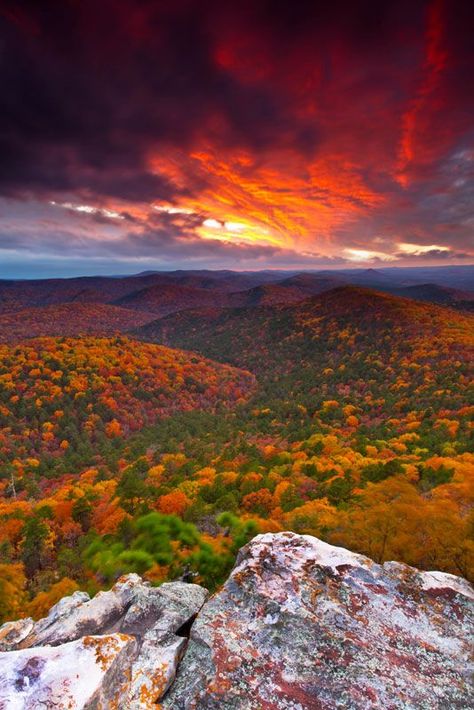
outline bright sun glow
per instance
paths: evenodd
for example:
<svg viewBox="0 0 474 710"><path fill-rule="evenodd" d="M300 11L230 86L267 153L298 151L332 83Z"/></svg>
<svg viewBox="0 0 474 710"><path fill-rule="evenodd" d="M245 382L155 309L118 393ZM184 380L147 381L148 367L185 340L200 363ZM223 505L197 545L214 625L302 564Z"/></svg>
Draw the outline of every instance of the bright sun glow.
<svg viewBox="0 0 474 710"><path fill-rule="evenodd" d="M155 211L162 212L169 214L182 214L189 215L194 214L194 210L186 208L174 206L164 205L156 205L156 204L152 206Z"/></svg>
<svg viewBox="0 0 474 710"><path fill-rule="evenodd" d="M50 201L51 205L60 207L81 213L92 214L98 214L109 218L116 219L124 219L124 216L117 211L105 208L100 208L88 205L75 204L70 202L66 202L60 203L61 202Z"/></svg>
<svg viewBox="0 0 474 710"><path fill-rule="evenodd" d="M235 221L233 219L220 221L214 218L206 218L196 232L203 239L215 240L237 244L255 244L284 246L284 241L279 236L273 234L266 227L251 222Z"/></svg>
<svg viewBox="0 0 474 710"><path fill-rule="evenodd" d="M208 218L203 221L202 225L207 228L216 229L221 229L223 225L218 220L210 218Z"/></svg>
<svg viewBox="0 0 474 710"><path fill-rule="evenodd" d="M239 233L243 232L246 228L245 224L237 222L233 222L227 221L224 224L225 229L230 232Z"/></svg>
<svg viewBox="0 0 474 710"><path fill-rule="evenodd" d="M345 248L344 251L348 260L356 262L360 262L369 261L375 259L383 261L393 261L395 257L386 253L368 250L357 249L349 248Z"/></svg>

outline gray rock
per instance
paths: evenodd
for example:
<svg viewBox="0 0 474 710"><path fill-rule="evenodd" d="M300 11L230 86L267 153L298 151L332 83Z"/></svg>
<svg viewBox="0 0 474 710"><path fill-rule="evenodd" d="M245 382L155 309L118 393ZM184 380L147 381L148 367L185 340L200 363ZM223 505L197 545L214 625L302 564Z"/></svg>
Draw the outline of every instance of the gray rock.
<svg viewBox="0 0 474 710"><path fill-rule="evenodd" d="M25 618L15 621L7 622L0 626L0 651L13 650L30 634L34 626L34 621L30 618Z"/></svg>
<svg viewBox="0 0 474 710"><path fill-rule="evenodd" d="M206 600L207 591L198 585L175 582L162 584L159 588L145 588L136 596L121 625L121 631L128 634L132 633L142 639L139 653L133 664L127 706L130 710L148 707L147 702L152 708L157 698L161 698L174 679L177 667L187 644L187 631L184 627L192 622Z"/></svg>
<svg viewBox="0 0 474 710"><path fill-rule="evenodd" d="M45 618L35 623L30 619L9 622L0 627L0 649L10 652L0 653L0 709L55 708L124 708L153 708L174 680L176 669L187 644L186 627L191 624L207 597L208 591L197 585L173 582L154 589L137 575L124 576L110 591L98 593L92 600L86 593L76 592L57 603Z"/></svg>
<svg viewBox="0 0 474 710"><path fill-rule="evenodd" d="M71 596L64 598L53 607L46 618L39 621L35 626L32 632L22 643L22 647L49 645L57 645L80 638L85 635L98 634L106 634L117 630L123 617L135 596L145 584L137 574L130 574L121 578L111 590L97 593L91 600L84 592L76 592Z"/></svg>
<svg viewBox="0 0 474 710"><path fill-rule="evenodd" d="M90 636L54 647L50 646L34 647L0 654L0 707L4 710L40 710L57 708L75 710L82 708L122 708L122 692L126 684L128 660L135 650L135 641L130 637L118 634L106 636Z"/></svg>
<svg viewBox="0 0 474 710"><path fill-rule="evenodd" d="M442 573L423 573L404 565L391 563L381 566L362 556L328 545L313 537L279 533L258 536L240 552L236 566L222 590L206 603L192 629L190 641L174 683L162 702L163 710L313 710L386 708L405 710L472 709L474 696L472 646L474 591L465 580Z"/></svg>
<svg viewBox="0 0 474 710"><path fill-rule="evenodd" d="M154 588L134 574L123 578L109 591L100 593L92 599L78 592L54 605L47 617L36 623L29 618L0 626L0 643L7 651L0 654L0 709L61 708L93 710L234 710L467 710L474 707L472 642L474 590L464 579L439 572L423 572L393 561L380 566L369 559L311 537L287 533L259 535L240 552L235 567L222 589L206 602L207 591L197 585L174 582Z"/></svg>

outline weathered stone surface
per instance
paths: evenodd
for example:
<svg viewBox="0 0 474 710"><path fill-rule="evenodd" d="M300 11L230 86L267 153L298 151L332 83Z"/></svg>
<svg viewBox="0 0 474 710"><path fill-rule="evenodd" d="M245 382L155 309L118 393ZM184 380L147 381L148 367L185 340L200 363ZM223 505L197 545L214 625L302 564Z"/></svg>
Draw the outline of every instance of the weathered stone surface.
<svg viewBox="0 0 474 710"><path fill-rule="evenodd" d="M467 710L474 707L473 664L472 651L474 590L464 579L438 572L423 572L392 561L381 566L368 559L308 536L282 533L258 536L240 552L236 566L222 590L206 602L207 591L197 585L173 582L154 589L134 574L123 578L110 590L91 598L79 591L56 604L45 619L35 623L30 618L0 626L0 645L9 651L0 653L0 710L66 708L92 710L236 710Z"/></svg>
<svg viewBox="0 0 474 710"><path fill-rule="evenodd" d="M15 621L11 621L4 624L0 627L0 651L5 651L14 649L30 634L34 626L34 621L30 618L25 618Z"/></svg>
<svg viewBox="0 0 474 710"><path fill-rule="evenodd" d="M164 584L157 588L145 588L135 600L124 619L121 628L126 633L134 633L142 637L142 641L139 654L133 664L127 707L131 709L148 708L156 708L156 699L161 698L174 679L177 667L187 644L187 629L182 630L182 637L175 634L191 622L206 600L207 591L197 585L176 582Z"/></svg>
<svg viewBox="0 0 474 710"><path fill-rule="evenodd" d="M364 557L326 544L309 536L280 533L258 536L240 552L237 564L223 589L204 606L192 629L190 641L176 678L161 707L168 710L329 710L333 708L364 709L375 708L424 710L473 708L474 687L472 680L473 589L465 580L443 573L424 573L397 563L378 565Z"/></svg>
<svg viewBox="0 0 474 710"><path fill-rule="evenodd" d="M122 618L126 612L134 597L144 585L141 579L137 574L130 574L118 581L111 590L97 593L91 600L85 592L76 592L70 596L62 599L50 611L48 616L35 624L33 631L20 645L24 648L31 646L50 645L57 645L80 638L85 635L109 633L118 629Z"/></svg>
<svg viewBox="0 0 474 710"><path fill-rule="evenodd" d="M130 637L119 634L105 636L90 636L55 647L47 646L0 653L0 709L5 710L40 710L58 708L72 710L88 707L120 707L122 691L128 663L128 657L135 652L135 641Z"/></svg>
<svg viewBox="0 0 474 710"><path fill-rule="evenodd" d="M81 591L64 598L51 609L47 617L35 623L30 619L9 622L0 627L0 648L10 652L0 653L0 710L27 708L127 708L153 708L172 682L179 662L187 643L186 634L180 630L191 623L207 597L207 590L197 585L178 582L164 584L155 589L132 574L122 578L110 591L98 593L93 599ZM98 661L88 674L86 669L92 658ZM57 701L63 691L64 701Z"/></svg>

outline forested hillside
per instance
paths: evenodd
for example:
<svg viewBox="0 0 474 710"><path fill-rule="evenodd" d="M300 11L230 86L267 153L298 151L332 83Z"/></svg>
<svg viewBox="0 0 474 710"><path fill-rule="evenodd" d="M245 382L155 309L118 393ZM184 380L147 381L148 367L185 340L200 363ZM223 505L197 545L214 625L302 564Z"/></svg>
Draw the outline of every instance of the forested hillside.
<svg viewBox="0 0 474 710"><path fill-rule="evenodd" d="M254 385L253 375L228 366L210 362L199 356L159 346L140 343L117 337L110 339L103 338L61 339L45 338L33 339L14 347L0 346L0 398L2 421L0 458L2 466L3 488L14 485L16 494L24 487L33 487L41 475L51 478L93 461L94 454L110 441L126 437L164 416L195 409L214 411L218 406L234 404L248 396Z"/></svg>
<svg viewBox="0 0 474 710"><path fill-rule="evenodd" d="M64 303L56 305L39 306L17 311L0 314L0 343L15 343L27 338L32 338L46 336L65 336L70 337L88 335L108 336L127 331L142 324L152 321L156 318L156 314L143 311L137 313L116 306L98 303Z"/></svg>
<svg viewBox="0 0 474 710"><path fill-rule="evenodd" d="M156 583L183 575L216 588L232 564L236 550L256 532L288 529L315 535L366 554L378 561L398 559L425 569L435 568L473 578L474 561L474 516L473 391L474 317L357 287L343 287L295 304L182 312L145 325L134 335L199 352L199 356L128 338L38 339L1 347L2 467L0 508L1 604L6 619L20 613L38 616L58 598L79 585L92 591L107 585L125 571L137 571Z"/></svg>

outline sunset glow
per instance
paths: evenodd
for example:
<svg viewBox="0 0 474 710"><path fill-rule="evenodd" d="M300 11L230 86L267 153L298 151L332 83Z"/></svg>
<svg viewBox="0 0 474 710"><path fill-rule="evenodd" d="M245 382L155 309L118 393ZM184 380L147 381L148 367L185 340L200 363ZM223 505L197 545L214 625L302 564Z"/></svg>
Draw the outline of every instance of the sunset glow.
<svg viewBox="0 0 474 710"><path fill-rule="evenodd" d="M72 258L89 273L98 259L131 271L145 260L154 268L196 267L279 268L340 268L351 263L409 265L472 263L474 256L472 183L474 150L472 139L473 92L467 90L473 70L468 4L441 0L412 3L317 4L273 5L206 3L137 3L121 0L117 2L68 4L52 17L41 3L26 8L9 1L0 10L4 53L0 68L7 105L0 118L0 135L3 146L0 173L0 249L10 264Z"/></svg>

